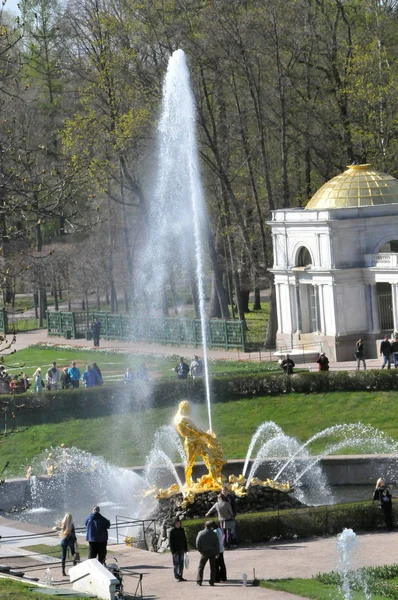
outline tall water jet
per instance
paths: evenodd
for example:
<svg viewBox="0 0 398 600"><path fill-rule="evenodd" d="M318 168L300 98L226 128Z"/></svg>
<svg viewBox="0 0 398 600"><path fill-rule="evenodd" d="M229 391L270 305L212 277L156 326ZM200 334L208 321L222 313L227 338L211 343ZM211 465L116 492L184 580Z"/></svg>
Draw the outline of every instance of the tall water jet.
<svg viewBox="0 0 398 600"><path fill-rule="evenodd" d="M195 104L184 52L177 49L170 58L163 88L162 112L158 127L159 145L159 158L157 184L154 196L149 212L148 237L139 272L141 279L141 288L147 296L151 294L158 302L160 297L164 297L166 280L177 275L180 280L183 272L192 275L195 270L203 349L204 374L209 427L212 432L212 425L207 352L203 249L202 244L206 231L206 212L199 172L197 147L195 135Z"/></svg>

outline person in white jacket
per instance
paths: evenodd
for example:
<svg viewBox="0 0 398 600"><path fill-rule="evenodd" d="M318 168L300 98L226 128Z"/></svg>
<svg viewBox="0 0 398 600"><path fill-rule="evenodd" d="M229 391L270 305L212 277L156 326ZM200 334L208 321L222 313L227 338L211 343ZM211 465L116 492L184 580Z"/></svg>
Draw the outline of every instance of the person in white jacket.
<svg viewBox="0 0 398 600"><path fill-rule="evenodd" d="M219 555L216 559L216 576L215 583L223 582L227 582L227 576L226 567L224 559L223 533L217 522L213 520L211 527L218 538L220 549Z"/></svg>
<svg viewBox="0 0 398 600"><path fill-rule="evenodd" d="M52 367L48 369L46 377L47 382L47 386L49 390L57 390L58 388L58 384L60 380L60 372L56 365L56 364L55 360L52 364Z"/></svg>

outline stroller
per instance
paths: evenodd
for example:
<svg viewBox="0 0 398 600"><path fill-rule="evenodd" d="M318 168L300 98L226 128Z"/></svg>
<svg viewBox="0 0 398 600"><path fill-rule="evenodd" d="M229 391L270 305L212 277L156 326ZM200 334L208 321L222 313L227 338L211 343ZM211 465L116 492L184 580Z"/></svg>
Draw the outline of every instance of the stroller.
<svg viewBox="0 0 398 600"><path fill-rule="evenodd" d="M114 596L114 600L120 600L124 599L123 580L123 576L118 564L116 557L115 560L116 561L106 565L106 567L118 581L118 583L116 586L116 592Z"/></svg>

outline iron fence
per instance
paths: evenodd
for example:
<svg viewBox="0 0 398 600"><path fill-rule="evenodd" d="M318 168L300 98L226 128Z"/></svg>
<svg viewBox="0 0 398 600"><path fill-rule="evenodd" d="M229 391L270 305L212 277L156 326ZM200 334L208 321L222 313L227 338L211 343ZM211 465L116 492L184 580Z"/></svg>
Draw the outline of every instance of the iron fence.
<svg viewBox="0 0 398 600"><path fill-rule="evenodd" d="M101 337L107 340L118 340L132 342L146 341L144 342L178 345L191 345L198 346L202 344L201 320L195 319L185 319L154 317L134 317L129 315L115 314L100 312L60 312L47 311L47 322L48 336L63 336L68 339L75 339L89 337L90 325L94 318L98 319L101 324ZM242 321L211 320L206 322L206 332L207 344L209 348L222 347L226 349L235 348L245 351L245 327Z"/></svg>

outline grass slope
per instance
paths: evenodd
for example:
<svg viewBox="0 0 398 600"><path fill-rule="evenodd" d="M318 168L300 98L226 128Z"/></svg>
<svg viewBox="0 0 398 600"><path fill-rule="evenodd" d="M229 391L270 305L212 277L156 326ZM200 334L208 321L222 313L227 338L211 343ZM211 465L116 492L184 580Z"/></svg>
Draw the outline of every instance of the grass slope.
<svg viewBox="0 0 398 600"><path fill-rule="evenodd" d="M396 418L398 396L396 392L336 393L321 395L313 394L309 395L293 394L284 396L243 399L212 405L213 427L224 449L227 458L244 458L251 437L261 423L265 421L275 421L288 435L296 437L303 443L316 433L335 424L362 422L384 431L398 441L398 422ZM20 433L4 438L1 444L1 462L11 461L7 476L22 474L22 465L30 464L31 458L52 445L64 443L68 446L74 446L101 456L113 463L122 466L142 465L152 445L155 431L162 425L171 424L177 407L165 407L91 419L70 419L61 423L34 426ZM205 429L207 428L207 407L203 404L195 407L195 421ZM325 441L318 440L309 447L314 455L324 449ZM349 448L342 448L339 453L350 453ZM357 447L352 453L361 453ZM363 453L373 450L362 448Z"/></svg>
<svg viewBox="0 0 398 600"><path fill-rule="evenodd" d="M329 600L339 598L343 599L343 595L336 586L323 584L313 579L295 579L272 580L263 580L260 582L260 586L266 588L290 593L302 597L309 598L315 600ZM351 600L365 600L366 597L364 592L352 591ZM384 596L372 594L372 600L385 600Z"/></svg>

